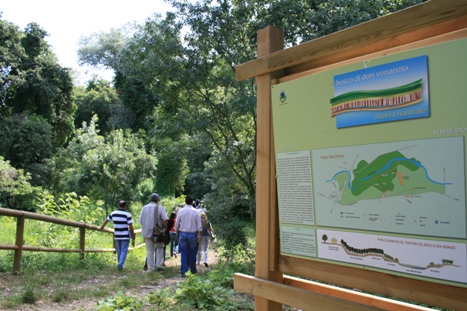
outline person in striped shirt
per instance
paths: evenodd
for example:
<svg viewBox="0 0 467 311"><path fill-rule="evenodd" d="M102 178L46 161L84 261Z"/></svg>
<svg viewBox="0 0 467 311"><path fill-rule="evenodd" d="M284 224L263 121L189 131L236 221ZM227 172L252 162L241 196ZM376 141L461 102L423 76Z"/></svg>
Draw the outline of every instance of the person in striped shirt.
<svg viewBox="0 0 467 311"><path fill-rule="evenodd" d="M100 227L101 231L109 221L112 221L114 225L114 236L116 248L118 267L119 270L123 270L130 242L130 238L134 240L135 236L132 217L130 213L126 211L127 206L126 202L122 200L118 205L118 210L113 211L106 219Z"/></svg>

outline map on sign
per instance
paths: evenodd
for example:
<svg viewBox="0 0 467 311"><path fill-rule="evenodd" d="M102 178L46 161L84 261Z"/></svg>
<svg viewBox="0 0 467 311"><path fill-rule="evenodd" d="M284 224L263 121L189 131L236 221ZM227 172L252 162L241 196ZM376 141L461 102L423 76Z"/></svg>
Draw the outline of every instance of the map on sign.
<svg viewBox="0 0 467 311"><path fill-rule="evenodd" d="M431 139L312 150L312 164L316 217L317 225L345 228L364 229L389 232L460 238L466 238L465 189L464 174L458 174L459 171L464 172L464 137L451 137L447 138Z"/></svg>
<svg viewBox="0 0 467 311"><path fill-rule="evenodd" d="M457 243L400 237L326 230L317 230L319 258L332 260L410 274L414 275L465 283L467 279L466 257L467 253L466 245L462 243Z"/></svg>
<svg viewBox="0 0 467 311"><path fill-rule="evenodd" d="M336 201L342 205L350 205L361 200L370 199L378 199L393 196L404 196L435 192L445 194L445 186L451 184L450 182L439 182L431 179L426 168L420 162L413 158L408 158L398 151L393 151L379 156L369 164L366 160L361 160L351 172L347 170L343 170L337 173L329 182L336 182L339 190L335 193Z"/></svg>

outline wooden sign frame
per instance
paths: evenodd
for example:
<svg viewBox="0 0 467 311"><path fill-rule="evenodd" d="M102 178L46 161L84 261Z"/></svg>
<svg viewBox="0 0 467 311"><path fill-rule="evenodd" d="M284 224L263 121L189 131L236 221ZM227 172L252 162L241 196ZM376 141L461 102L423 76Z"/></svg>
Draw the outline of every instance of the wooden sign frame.
<svg viewBox="0 0 467 311"><path fill-rule="evenodd" d="M428 310L427 308L361 293L363 291L409 301L456 310L467 310L467 288L436 283L350 267L280 255L278 207L276 181L274 141L272 122L271 91L272 85L357 62L467 37L467 0L434 0L302 44L283 51L284 38L282 30L271 26L258 31L258 58L236 67L236 79L240 81L255 77L257 82L257 136L257 175L256 268L255 277L239 274L235 275L234 289L255 295L256 310L280 311L283 304L307 310ZM348 290L341 287L360 290ZM286 275L300 276L295 278ZM339 287L322 284L333 284ZM305 279L320 281L313 282Z"/></svg>

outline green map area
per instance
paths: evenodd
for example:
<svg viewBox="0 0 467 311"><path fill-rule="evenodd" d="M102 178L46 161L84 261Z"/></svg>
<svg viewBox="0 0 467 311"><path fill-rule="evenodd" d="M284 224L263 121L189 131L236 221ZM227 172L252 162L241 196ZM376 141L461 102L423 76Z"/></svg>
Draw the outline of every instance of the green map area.
<svg viewBox="0 0 467 311"><path fill-rule="evenodd" d="M352 172L352 174L348 171L342 171L336 174L333 179L338 183L338 188L340 193L336 196L337 202L342 205L350 205L361 200L370 199L376 199L394 196L404 196L413 195L430 192L435 192L444 194L445 188L445 184L434 181L429 178L427 171L420 162L413 158L406 158L398 150L378 156L375 160L370 163L364 160L360 161L357 166ZM353 180L350 180L353 173Z"/></svg>

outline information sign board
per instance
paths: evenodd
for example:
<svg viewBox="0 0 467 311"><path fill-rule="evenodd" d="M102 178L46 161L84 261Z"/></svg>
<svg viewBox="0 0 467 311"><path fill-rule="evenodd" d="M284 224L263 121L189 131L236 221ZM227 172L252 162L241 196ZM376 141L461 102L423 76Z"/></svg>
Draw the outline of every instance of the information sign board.
<svg viewBox="0 0 467 311"><path fill-rule="evenodd" d="M467 282L466 141L467 130L466 73L467 39L459 39L328 70L271 86L281 242L281 253L285 255L352 266L465 287Z"/></svg>

